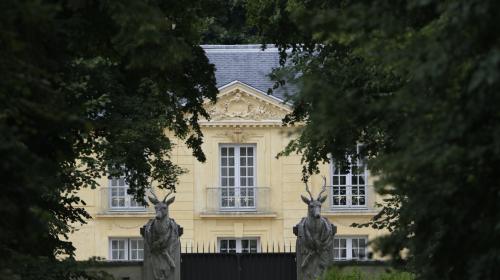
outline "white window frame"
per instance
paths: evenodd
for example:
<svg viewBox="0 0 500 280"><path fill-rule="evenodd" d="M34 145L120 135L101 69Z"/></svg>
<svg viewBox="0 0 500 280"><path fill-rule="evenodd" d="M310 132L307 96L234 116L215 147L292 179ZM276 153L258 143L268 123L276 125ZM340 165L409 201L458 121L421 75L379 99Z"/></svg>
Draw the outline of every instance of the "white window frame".
<svg viewBox="0 0 500 280"><path fill-rule="evenodd" d="M132 256L131 251L131 242L134 241L139 240L143 240L142 238L138 237L110 237L108 245L109 249L109 253L108 251L109 256L108 260L111 261L141 261L144 260L140 258L132 259L131 256ZM112 245L113 241L120 241L124 242L125 246L124 251L125 249L124 255L124 259L114 259L113 256L113 251L116 251L116 249L113 249ZM144 242L143 244L143 249L142 247L143 255L144 257Z"/></svg>
<svg viewBox="0 0 500 280"><path fill-rule="evenodd" d="M226 240L234 240L236 243L236 252L234 253L242 253L242 241L246 240L251 241L256 241L256 253L260 253L261 252L260 243L260 238L256 237L245 237L241 238L225 237L219 237L217 240L217 252L222 254L221 249L221 241ZM226 253L225 251L224 254Z"/></svg>
<svg viewBox="0 0 500 280"><path fill-rule="evenodd" d="M334 261L349 261L354 260L363 261L368 260L368 237L366 236L336 236L335 235L333 244L334 248ZM360 239L364 240L365 244L364 254L364 258L360 258L358 257L354 258L352 253L353 249L353 240L356 240L354 239L360 240ZM346 257L344 258L339 258L335 256L335 251L336 249L335 244L335 240L339 240L339 244L341 239L347 240L346 241ZM359 242L358 244L358 252L359 250ZM340 256L340 251L339 254Z"/></svg>
<svg viewBox="0 0 500 280"><path fill-rule="evenodd" d="M112 181L113 179L118 180L121 178L125 178L122 176L120 177L109 177L108 180L108 195L109 199L108 203L110 211L146 211L147 207L139 204L141 203L137 202L136 201L137 205L132 205L133 197L133 196L128 194L127 191L129 187L129 186L125 179L125 184L122 186L112 186ZM114 197L112 193L115 188L118 192L118 190L122 188L125 194L124 197L125 201L124 206L113 206L112 202Z"/></svg>
<svg viewBox="0 0 500 280"><path fill-rule="evenodd" d="M219 161L219 191L220 189L219 198L219 209L222 211L256 211L258 201L257 200L257 165L257 144L219 144L219 156L218 154ZM234 176L234 192L235 206L222 206L222 192L224 188L229 188L222 186L222 148L234 148L234 167L235 171ZM253 148L253 186L241 186L240 161L241 156L240 153L240 148L243 147L247 148L249 147ZM253 199L254 201L253 206L241 206L240 196L241 192L241 189L253 189Z"/></svg>
<svg viewBox="0 0 500 280"><path fill-rule="evenodd" d="M128 261L129 257L128 253L129 243L127 238L110 238L109 241L109 260L114 261ZM113 251L118 251L118 249L113 249L112 243L115 241L120 242L124 242L124 258L122 259L117 259L113 258Z"/></svg>
<svg viewBox="0 0 500 280"><path fill-rule="evenodd" d="M368 170L366 164L363 160L357 159L356 162L356 167L363 167L364 169L362 174L364 178L364 185L356 185L353 187L364 187L364 205L352 205L352 199L353 195L352 192L353 188L352 179L353 174L352 171L352 164L349 168L348 173L341 175L346 177L346 181L345 185L346 191L346 205L334 205L334 187L335 189L334 180L335 164L332 158L330 165L330 181L331 185L330 196L330 207L337 209L368 209ZM356 196L361 197L358 192ZM350 156L347 160L351 161Z"/></svg>
<svg viewBox="0 0 500 280"><path fill-rule="evenodd" d="M142 261L144 258L144 242L143 238L129 238L129 260L134 261ZM141 242L142 240L142 249L133 249L132 246L132 242L134 241ZM136 257L137 258L132 258L132 252L133 250L136 251L138 257L140 251L142 251L143 258L142 256L142 258Z"/></svg>

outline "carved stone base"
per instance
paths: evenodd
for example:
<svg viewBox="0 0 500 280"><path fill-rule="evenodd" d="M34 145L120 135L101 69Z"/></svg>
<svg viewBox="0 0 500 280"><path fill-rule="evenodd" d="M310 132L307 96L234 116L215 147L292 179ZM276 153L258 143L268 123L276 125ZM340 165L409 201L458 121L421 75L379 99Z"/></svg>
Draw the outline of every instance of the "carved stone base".
<svg viewBox="0 0 500 280"><path fill-rule="evenodd" d="M141 228L140 232L144 239L144 257L142 273L143 277L142 280L180 280L181 262L180 254L181 252L181 245L179 237L183 234L183 228L176 224L174 220L170 220L172 228L177 228L177 230L173 230L171 238L165 239L169 242L166 247L168 249L160 251L155 250L154 240L151 236L151 221L143 227Z"/></svg>
<svg viewBox="0 0 500 280"><path fill-rule="evenodd" d="M297 275L297 280L315 280L319 278L330 265L333 260L333 240L336 233L336 227L325 218L321 217L322 224L324 225L322 232L317 235L312 234L308 232L305 226L305 218L302 219L300 223L293 227L293 233L297 236L296 247Z"/></svg>

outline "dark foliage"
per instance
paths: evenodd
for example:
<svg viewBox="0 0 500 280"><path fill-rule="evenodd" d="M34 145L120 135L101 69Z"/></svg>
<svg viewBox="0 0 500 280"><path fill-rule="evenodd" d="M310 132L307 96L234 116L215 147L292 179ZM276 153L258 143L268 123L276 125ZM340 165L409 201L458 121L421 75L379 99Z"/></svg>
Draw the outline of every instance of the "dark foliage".
<svg viewBox="0 0 500 280"><path fill-rule="evenodd" d="M346 155L357 155L355 143L364 143L362 155L368 157L371 171L380 177L376 186L379 193L391 195L380 214L366 226L388 228L391 234L375 243L381 252L399 261L402 249L419 279L498 279L500 275L500 174L497 170L500 165L500 33L498 25L500 14L500 2L492 0L467 0L445 1L422 0L402 1L356 1L260 0L250 5L251 20L266 40L293 51L281 55L288 56L289 66L276 73L277 78L287 79L299 89L298 94L290 98L295 110L285 120L285 124L305 123L296 140L290 143L282 155L299 152L303 155L305 178L316 171L318 162L329 161L329 154L338 161L346 161Z"/></svg>
<svg viewBox="0 0 500 280"><path fill-rule="evenodd" d="M74 247L64 239L72 229L71 224L84 223L89 216L80 205L86 203L77 196L77 191L85 187L96 188L95 179L106 174L125 174L130 186L130 193L141 199L153 179L160 188L175 188L177 176L184 171L170 161L169 154L173 145L166 131L185 141L197 159L204 162L205 156L201 150L202 134L198 123L199 117L209 117L201 105L205 99L216 100L214 69L199 46L203 26L212 11L205 7L205 1L90 1L78 0L56 1L21 1L7 0L0 2L0 190L0 275L10 278L16 276L28 279L43 279L45 273L32 275L30 266L48 270L51 264L57 266L66 264L56 261L57 257L72 256ZM54 266L54 277L46 279L69 279Z"/></svg>

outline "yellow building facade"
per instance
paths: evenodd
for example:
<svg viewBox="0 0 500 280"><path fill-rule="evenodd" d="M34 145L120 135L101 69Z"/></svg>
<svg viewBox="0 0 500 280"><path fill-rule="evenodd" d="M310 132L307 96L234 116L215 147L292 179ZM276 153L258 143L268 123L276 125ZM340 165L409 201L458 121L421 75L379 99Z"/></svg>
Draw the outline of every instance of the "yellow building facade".
<svg viewBox="0 0 500 280"><path fill-rule="evenodd" d="M255 86L267 73L253 73L262 68L261 60L272 65L277 65L277 49L262 51L256 46L205 46L208 58L215 61L218 75L219 96L217 104L205 103L212 120L201 121L204 137L203 150L208 158L205 163L198 162L182 141L178 141L172 153L172 160L189 172L180 177L174 202L170 208L170 216L185 229L181 239L183 251L215 249L219 252L242 252L265 251L274 246L294 250L295 242L293 228L307 213L307 205L301 200L300 195L307 195L301 172L300 155L276 158L294 135L295 128L283 128L280 121L291 109L281 98L266 94L261 86ZM126 194L127 184L122 178L99 178L100 187L96 190L86 189L79 194L87 204L85 208L93 217L86 225L80 226L70 239L76 248L76 258L82 260L95 256L110 260L140 260L142 256L142 240L138 231L153 215L153 208L140 206ZM339 171L331 164L321 165L321 175L311 177L309 185L314 196L320 192L323 182L322 175L327 178L327 199L322 207L322 214L330 219L337 227L335 246L335 259L367 259L370 252L367 242L384 233L370 228L352 228L350 224L366 222L378 212L373 203L381 199L373 190L373 179L367 169L361 168L356 173ZM237 70L231 70L225 75L225 62L236 64ZM154 190L159 197L165 194L161 191ZM252 79L245 82L241 81L253 75Z"/></svg>

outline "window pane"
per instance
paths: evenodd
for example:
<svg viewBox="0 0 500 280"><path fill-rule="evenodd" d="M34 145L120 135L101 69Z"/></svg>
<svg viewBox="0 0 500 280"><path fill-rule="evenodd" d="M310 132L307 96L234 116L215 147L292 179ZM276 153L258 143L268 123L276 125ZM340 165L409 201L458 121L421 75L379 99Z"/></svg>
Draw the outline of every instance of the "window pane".
<svg viewBox="0 0 500 280"><path fill-rule="evenodd" d="M340 179L340 183L338 184L342 185L346 185L346 177L345 176L341 176Z"/></svg>
<svg viewBox="0 0 500 280"><path fill-rule="evenodd" d="M366 240L364 239L360 239L359 242L359 246L362 247L366 247Z"/></svg>
<svg viewBox="0 0 500 280"><path fill-rule="evenodd" d="M340 239L340 247L344 248L345 246L346 248L346 239Z"/></svg>
<svg viewBox="0 0 500 280"><path fill-rule="evenodd" d="M352 197L352 205L358 205L358 198L356 197Z"/></svg>
<svg viewBox="0 0 500 280"><path fill-rule="evenodd" d="M359 183L360 185L364 185L365 183L365 181L364 176L360 176L359 179Z"/></svg>
<svg viewBox="0 0 500 280"><path fill-rule="evenodd" d="M352 252L352 257L353 259L357 259L359 258L358 253L357 247L355 250L353 247Z"/></svg>
<svg viewBox="0 0 500 280"><path fill-rule="evenodd" d="M364 197L361 197L359 200L359 205L366 205L366 202Z"/></svg>
<svg viewBox="0 0 500 280"><path fill-rule="evenodd" d="M223 253L227 252L227 240L220 240L220 252Z"/></svg>

